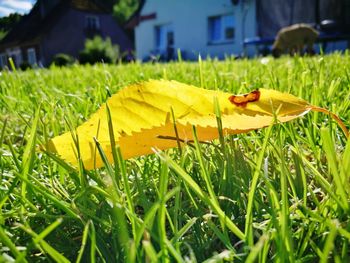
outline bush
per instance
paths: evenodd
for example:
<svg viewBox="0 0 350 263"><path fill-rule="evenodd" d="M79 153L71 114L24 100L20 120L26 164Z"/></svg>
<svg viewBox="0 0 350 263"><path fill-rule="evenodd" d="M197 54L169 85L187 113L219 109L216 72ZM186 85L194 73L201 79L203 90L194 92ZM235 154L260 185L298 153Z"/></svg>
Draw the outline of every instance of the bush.
<svg viewBox="0 0 350 263"><path fill-rule="evenodd" d="M85 47L83 51L80 52L79 57L79 62L82 64L88 64L86 63L92 64L100 62L109 63L115 63L117 59L119 56L119 48L117 45L113 45L109 37L105 39L107 40L103 40L100 36L96 36L92 39L87 39L85 43Z"/></svg>
<svg viewBox="0 0 350 263"><path fill-rule="evenodd" d="M53 65L60 66L65 66L72 65L74 62L74 58L71 56L67 54L60 53L60 54L55 55L53 59L51 64Z"/></svg>

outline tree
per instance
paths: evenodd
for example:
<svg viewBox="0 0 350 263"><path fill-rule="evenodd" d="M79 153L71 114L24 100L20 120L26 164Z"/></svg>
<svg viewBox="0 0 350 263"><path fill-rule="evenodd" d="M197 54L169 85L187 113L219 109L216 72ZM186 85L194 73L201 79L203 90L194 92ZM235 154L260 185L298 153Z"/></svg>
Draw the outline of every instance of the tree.
<svg viewBox="0 0 350 263"><path fill-rule="evenodd" d="M138 0L119 0L114 6L113 10L113 14L114 16L120 24L124 24L130 17L138 8L140 4L140 1Z"/></svg>
<svg viewBox="0 0 350 263"><path fill-rule="evenodd" d="M0 40L6 36L7 32L11 30L20 20L22 17L23 16L17 13L13 13L9 15L10 16L0 18Z"/></svg>
<svg viewBox="0 0 350 263"><path fill-rule="evenodd" d="M109 9L109 8L113 9L113 15L116 19L119 24L123 25L138 8L141 0L93 0L102 4Z"/></svg>
<svg viewBox="0 0 350 263"><path fill-rule="evenodd" d="M17 13L13 13L9 15L10 16L0 18L0 30L8 31L14 27L20 20L22 17L23 16Z"/></svg>

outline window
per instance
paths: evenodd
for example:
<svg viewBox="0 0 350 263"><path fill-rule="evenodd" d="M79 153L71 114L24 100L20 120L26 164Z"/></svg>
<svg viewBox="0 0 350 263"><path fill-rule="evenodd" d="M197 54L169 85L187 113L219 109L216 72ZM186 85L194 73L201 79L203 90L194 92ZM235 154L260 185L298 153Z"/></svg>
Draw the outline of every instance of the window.
<svg viewBox="0 0 350 263"><path fill-rule="evenodd" d="M165 51L169 48L173 48L174 42L174 34L172 24L163 24L165 25L156 26L155 29L155 39L156 49L159 51Z"/></svg>
<svg viewBox="0 0 350 263"><path fill-rule="evenodd" d="M34 48L29 48L27 51L27 59L29 64L32 65L36 64L37 62L36 56L36 52Z"/></svg>
<svg viewBox="0 0 350 263"><path fill-rule="evenodd" d="M16 48L8 50L8 56L11 57L15 65L18 67L22 64L22 53L20 48L18 47L16 47Z"/></svg>
<svg viewBox="0 0 350 263"><path fill-rule="evenodd" d="M234 16L232 15L223 15L221 16L209 17L208 22L208 33L209 43L215 44L216 43L220 43L231 42L234 40L235 34L235 23Z"/></svg>
<svg viewBox="0 0 350 263"><path fill-rule="evenodd" d="M98 30L100 28L100 24L99 17L95 16L86 16L86 28L92 30Z"/></svg>
<svg viewBox="0 0 350 263"><path fill-rule="evenodd" d="M0 68L2 68L6 66L7 66L7 55L5 53L1 53L3 54L0 54Z"/></svg>

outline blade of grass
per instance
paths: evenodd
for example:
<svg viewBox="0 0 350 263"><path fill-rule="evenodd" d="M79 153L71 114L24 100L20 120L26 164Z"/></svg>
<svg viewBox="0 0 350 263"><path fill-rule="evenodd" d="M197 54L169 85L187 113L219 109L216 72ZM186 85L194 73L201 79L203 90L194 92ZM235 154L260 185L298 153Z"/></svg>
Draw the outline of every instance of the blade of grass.
<svg viewBox="0 0 350 263"><path fill-rule="evenodd" d="M67 213L67 215L68 215L76 219L80 219L79 215L72 209L70 208L70 204L64 201L60 200L56 197L47 191L44 186L42 186L40 182L34 178L32 176L31 180L36 183L35 184L30 181L26 178L23 177L19 174L16 175L22 180L26 182L29 186L35 190L34 192L38 192L54 203L56 207Z"/></svg>
<svg viewBox="0 0 350 263"><path fill-rule="evenodd" d="M80 247L76 261L76 263L80 263L82 259L83 254L85 250L86 245L89 231L89 226L90 228L91 221L88 221L85 225L84 227L82 239L81 247Z"/></svg>
<svg viewBox="0 0 350 263"><path fill-rule="evenodd" d="M265 137L263 142L262 149L261 149L256 162L256 165L248 195L248 200L246 216L245 231L245 237L247 244L247 245L252 246L254 245L253 232L253 204L255 199L254 197L256 190L256 189L260 175L260 170L262 166L263 161L265 152L267 147L268 141L270 139L271 133L273 126L271 125L267 130Z"/></svg>
<svg viewBox="0 0 350 263"><path fill-rule="evenodd" d="M180 263L184 262L184 260L181 256L181 254L179 254L168 239L167 240L166 238L165 243L167 247L167 248L171 254L175 259L176 261Z"/></svg>
<svg viewBox="0 0 350 263"><path fill-rule="evenodd" d="M116 149L115 139L113 125L110 109L108 105L109 104L106 104L107 116L108 127L109 131L110 141L111 145L112 153L114 164L118 164L118 159ZM115 165L115 179L114 179L116 186L120 187L119 186L119 183L120 181L118 169L117 170Z"/></svg>
<svg viewBox="0 0 350 263"><path fill-rule="evenodd" d="M40 111L40 105L39 107L36 111L35 116L33 121L29 138L26 146L24 150L22 161L21 170L21 177L27 179L28 179L28 175L30 172L32 168L34 160L35 152L36 134L39 121ZM21 191L21 195L22 199L26 199L27 189L27 185L26 180L22 180ZM22 213L26 212L25 211L25 207L23 205L22 207Z"/></svg>
<svg viewBox="0 0 350 263"><path fill-rule="evenodd" d="M189 220L188 221L180 230L176 232L172 239L170 241L173 243L177 242L180 238L184 236L189 229L195 224L198 218L194 217Z"/></svg>
<svg viewBox="0 0 350 263"><path fill-rule="evenodd" d="M279 138L277 142L279 154L281 156L280 171L281 198L282 204L281 203L280 218L281 230L280 234L283 241L284 249L287 253L280 254L283 258L280 260L285 261L294 262L294 253L292 244L292 240L290 231L289 217L290 213L289 210L288 187L287 169L283 152L283 146L280 144L285 141L280 129L279 132ZM290 188L294 188L291 185Z"/></svg>
<svg viewBox="0 0 350 263"><path fill-rule="evenodd" d="M231 242L227 236L221 232L219 228L216 225L210 218L207 222L207 224L210 228L221 241L226 247L226 248L230 250L235 251L234 247L232 246Z"/></svg>
<svg viewBox="0 0 350 263"><path fill-rule="evenodd" d="M135 210L133 202L132 194L130 189L128 177L126 169L126 164L122 156L121 150L119 146L118 145L116 149L117 151L118 167L119 167L123 184L129 211L132 215L136 215ZM130 217L129 219L131 223L133 236L135 237L136 235L137 226L134 217Z"/></svg>
<svg viewBox="0 0 350 263"><path fill-rule="evenodd" d="M52 257L56 262L63 263L69 263L70 261L59 252L56 250L44 240L40 238L38 234L37 234L31 229L23 225L20 225L20 228L30 235L32 236L34 244L41 247L43 251L44 251ZM57 225L55 226L57 227L60 223L57 224L57 221L53 223ZM47 228L50 228L50 232L53 230L50 226ZM38 240L38 242L35 242L35 240Z"/></svg>
<svg viewBox="0 0 350 263"><path fill-rule="evenodd" d="M330 226L330 231L327 237L325 244L323 248L322 255L320 258L320 263L324 263L328 262L329 256L329 255L333 249L335 244L334 243L335 237L336 239L337 232L337 228L336 226L332 226L331 228Z"/></svg>
<svg viewBox="0 0 350 263"><path fill-rule="evenodd" d="M91 263L95 263L96 261L96 231L93 223L91 223L90 230L90 261Z"/></svg>
<svg viewBox="0 0 350 263"><path fill-rule="evenodd" d="M345 188L344 190L344 185L345 181L341 179L338 170L338 164L336 158L336 154L334 149L334 145L331 138L329 129L325 128L321 128L321 136L323 144L322 143L326 155L331 172L333 176L333 179L335 183L337 192L341 200L342 200L343 206L345 210L349 210L348 196L347 196Z"/></svg>
<svg viewBox="0 0 350 263"><path fill-rule="evenodd" d="M155 219L154 218L160 206L159 202L155 203L152 206L147 212L142 223L139 227L136 234L135 239L136 249L137 251L138 247L146 228L149 229L151 229L151 221Z"/></svg>
<svg viewBox="0 0 350 263"><path fill-rule="evenodd" d="M119 189L117 180L116 180L113 168L103 150L100 144L96 138L95 137L93 138L97 149L102 160L105 166L107 173L111 179L112 181L115 194L119 197Z"/></svg>
<svg viewBox="0 0 350 263"><path fill-rule="evenodd" d="M168 252L166 244L167 237L166 234L166 209L165 196L167 191L168 181L168 167L166 163L162 161L161 166L161 168L159 184L159 200L160 206L158 210L158 223L159 239L161 251L161 254L162 262L169 262L168 256Z"/></svg>
<svg viewBox="0 0 350 263"><path fill-rule="evenodd" d="M196 194L203 202L210 206L219 217L225 224L239 239L244 240L245 236L241 230L227 217L226 216L223 210L212 200L205 194L194 180L177 164L170 158L168 156L161 152L157 152L161 159L166 162L171 169L173 169L176 174L181 177L184 181Z"/></svg>
<svg viewBox="0 0 350 263"><path fill-rule="evenodd" d="M60 225L63 221L63 219L61 218L59 218L47 227L39 234L33 239L34 243L39 243L48 235Z"/></svg>
<svg viewBox="0 0 350 263"><path fill-rule="evenodd" d="M348 181L350 178L350 137L347 141L346 148L345 148L342 160L342 164L341 167L343 171L344 175L344 176Z"/></svg>
<svg viewBox="0 0 350 263"><path fill-rule="evenodd" d="M9 248L9 249L15 258L16 258L20 257L22 253L18 250L16 246L8 236L0 224L0 239L3 245ZM23 258L23 262L27 262L27 260Z"/></svg>
<svg viewBox="0 0 350 263"><path fill-rule="evenodd" d="M149 261L147 262L157 263L158 261L158 257L156 252L150 241L146 240L145 239L142 243L144 250L146 254L146 262Z"/></svg>
<svg viewBox="0 0 350 263"><path fill-rule="evenodd" d="M4 121L3 120L3 124L0 134L0 149L2 149L2 147L4 139L6 129L8 121L8 120L6 117Z"/></svg>
<svg viewBox="0 0 350 263"><path fill-rule="evenodd" d="M305 156L302 155L300 156L303 162L312 172L316 180L322 187L334 200L342 209L346 210L346 206L344 204L338 197L334 192L330 184L329 183L315 167L307 160ZM296 153L297 153L297 150L293 147L291 147L291 150Z"/></svg>
<svg viewBox="0 0 350 263"><path fill-rule="evenodd" d="M228 250L225 250L220 253L215 255L208 259L202 262L205 263L218 263L227 261L228 262L234 262L235 255L234 252L232 252Z"/></svg>
<svg viewBox="0 0 350 263"><path fill-rule="evenodd" d="M198 58L199 72L200 82L200 86L201 88L205 88L204 85L203 70L203 65L201 55L199 55Z"/></svg>
<svg viewBox="0 0 350 263"><path fill-rule="evenodd" d="M208 192L211 200L218 206L219 202L218 201L215 193L213 187L210 176L208 172L208 168L205 166L203 157L200 144L199 143L197 134L195 126L193 126L193 131L194 141L196 152L196 156L198 160L200 166L202 179L205 181Z"/></svg>
<svg viewBox="0 0 350 263"><path fill-rule="evenodd" d="M259 254L263 248L266 242L268 241L269 237L268 235L262 235L259 239L257 243L250 249L250 252L248 256L245 260L245 263L252 263L256 262L256 259Z"/></svg>

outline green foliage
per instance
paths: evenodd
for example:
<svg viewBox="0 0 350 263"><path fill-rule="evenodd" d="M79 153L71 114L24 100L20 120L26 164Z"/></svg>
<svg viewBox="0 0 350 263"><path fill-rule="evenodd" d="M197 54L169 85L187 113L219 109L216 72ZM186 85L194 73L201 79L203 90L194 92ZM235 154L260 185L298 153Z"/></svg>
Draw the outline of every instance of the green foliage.
<svg viewBox="0 0 350 263"><path fill-rule="evenodd" d="M45 143L49 138L70 130L74 137L74 127L82 123L113 93L125 85L150 79L171 79L211 89L222 89L234 93L243 93L260 87L271 88L291 93L315 104L329 109L340 116L349 127L350 115L349 84L350 54L346 53L311 57L283 57L277 60L269 58L249 60L205 60L199 63L173 62L169 63L80 66L7 72L2 72L0 86L0 261L35 262L61 261L86 262L205 262L322 262L350 262L350 215L349 210L350 190L350 142L328 115L312 112L292 122L240 135L222 137L214 142L200 143L196 140L183 148L124 161L117 146L111 149L116 165L111 164L104 158L105 168L89 172L80 167L74 168L57 157L38 151L37 145ZM244 238L230 227L225 216L237 225ZM98 143L99 138L96 134L96 153L105 156Z"/></svg>
<svg viewBox="0 0 350 263"><path fill-rule="evenodd" d="M65 66L72 65L74 62L74 58L71 56L67 54L60 53L56 55L55 55L53 59L51 64L58 66Z"/></svg>
<svg viewBox="0 0 350 263"><path fill-rule="evenodd" d="M8 31L0 30L0 40L1 40L6 36L7 32Z"/></svg>
<svg viewBox="0 0 350 263"><path fill-rule="evenodd" d="M100 36L96 36L92 39L87 39L85 43L85 47L83 51L80 52L79 57L79 62L82 64L88 64L86 63L92 64L104 62L102 63L115 63L119 56L119 48L117 45L113 45L109 37L105 39L107 40L103 40Z"/></svg>
<svg viewBox="0 0 350 263"><path fill-rule="evenodd" d="M13 13L6 17L1 17L0 20L0 30L8 31L14 27L20 20L22 17L23 16L17 13Z"/></svg>
<svg viewBox="0 0 350 263"><path fill-rule="evenodd" d="M9 15L9 16L0 18L0 40L4 38L8 32L9 31L19 22L22 17L23 16L17 13L13 13Z"/></svg>
<svg viewBox="0 0 350 263"><path fill-rule="evenodd" d="M124 24L137 9L139 7L140 1L138 0L120 0L119 2L114 5L113 12L114 17L116 18L119 23Z"/></svg>

